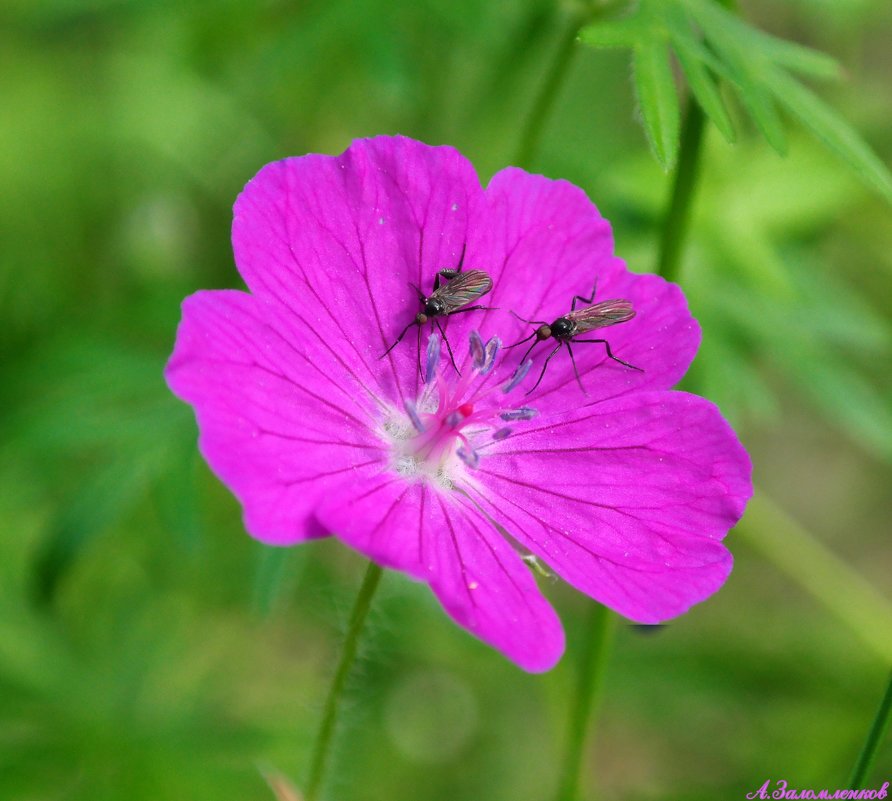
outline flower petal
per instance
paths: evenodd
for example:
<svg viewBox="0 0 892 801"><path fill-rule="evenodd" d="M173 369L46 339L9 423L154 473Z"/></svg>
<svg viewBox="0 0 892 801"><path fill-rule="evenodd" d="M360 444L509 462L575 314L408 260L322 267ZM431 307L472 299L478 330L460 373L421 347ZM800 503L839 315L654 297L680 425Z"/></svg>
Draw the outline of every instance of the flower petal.
<svg viewBox="0 0 892 801"><path fill-rule="evenodd" d="M380 137L356 142L340 156L309 155L268 164L247 185L235 204L233 243L237 266L251 291L260 297L273 297L329 339L339 340L357 370L369 381L379 382L397 406L415 397L418 385L418 328L410 327L404 340L382 359L382 355L421 309L413 283L426 295L430 293L438 270L457 267L467 236L468 220L482 199L482 190L472 165L451 147L431 147L404 137Z"/></svg>
<svg viewBox="0 0 892 801"><path fill-rule="evenodd" d="M317 336L278 304L235 291L208 291L186 298L174 352L164 372L173 393L194 406L200 430L200 450L216 474L236 495L244 507L246 528L253 536L268 543L283 545L328 533L317 527L311 510L333 482L387 460L383 445L374 435L374 409L372 395L327 342Z"/></svg>
<svg viewBox="0 0 892 801"><path fill-rule="evenodd" d="M468 251L489 269L495 285L488 302L501 310L488 315L498 315L499 334L507 346L531 335L536 327L518 321L509 311L527 319L550 323L571 311L574 295L590 298L597 278L595 302L616 298L630 300L637 314L632 320L590 333L581 339L607 339L615 356L643 370L639 373L608 359L603 345L577 342L572 349L587 395L578 388L569 353L556 353L539 388L529 396L532 404L543 398L550 411L572 408L638 390L672 388L685 373L699 347L700 329L688 310L682 291L658 276L630 274L622 260L614 256L611 227L581 189L567 182L530 174L514 167L496 173L485 191L486 208L473 219ZM533 348L534 365L524 385L532 388L542 371L545 360L558 343L551 338ZM509 363L513 368L530 345L517 346ZM576 302L579 309L590 304L584 300Z"/></svg>
<svg viewBox="0 0 892 801"><path fill-rule="evenodd" d="M445 494L421 483L409 483L396 474L384 473L359 488L351 482L328 494L317 512L320 525L337 533L339 537L380 564L404 571L429 585L449 615L462 626L529 672L547 671L556 663L564 649L564 634L558 617L539 591L533 576L514 550L483 516L458 493Z"/></svg>
<svg viewBox="0 0 892 801"><path fill-rule="evenodd" d="M487 513L504 525L521 544L541 557L571 584L629 618L651 624L678 615L720 588L731 569L731 557L720 541L740 517L752 491L748 456L714 405L698 397L678 392L638 393L535 422L503 442L481 447L481 465L466 489Z"/></svg>

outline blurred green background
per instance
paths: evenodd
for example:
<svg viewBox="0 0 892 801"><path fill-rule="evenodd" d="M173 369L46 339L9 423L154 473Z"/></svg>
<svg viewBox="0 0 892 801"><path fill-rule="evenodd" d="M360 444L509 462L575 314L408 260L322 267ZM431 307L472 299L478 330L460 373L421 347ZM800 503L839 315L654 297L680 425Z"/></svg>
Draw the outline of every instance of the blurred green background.
<svg viewBox="0 0 892 801"><path fill-rule="evenodd" d="M334 539L284 551L266 549L244 535L238 505L198 458L191 411L168 393L161 376L184 296L200 288L240 286L229 246L231 204L245 182L267 161L312 151L338 154L355 137L394 132L460 148L486 177L515 159L521 130L564 32L566 9L547 0L322 1L5 0L0 15L0 800L273 799L261 772L277 769L300 783L345 619L365 565ZM782 159L744 125L734 147L710 130L682 282L704 331L704 345L685 386L720 403L750 450L763 501L728 540L737 564L725 590L683 618L649 634L622 623L613 648L597 730L586 755L586 798L737 800L771 777L801 788L843 787L881 693L890 652L892 420L892 215L889 207L819 144L791 124L789 156ZM387 573L374 608L328 787L330 798L519 801L553 796L588 601L557 583L544 587L568 627L569 653L550 675L529 677L452 625L423 587ZM619 251L637 271L652 270L669 180L652 158L636 116L627 52L577 50L530 168L580 184L614 224ZM741 4L744 16L767 31L828 51L843 63L844 80L819 89L887 162L892 161L892 8L887 0L755 0ZM892 752L885 748L869 787L892 777Z"/></svg>

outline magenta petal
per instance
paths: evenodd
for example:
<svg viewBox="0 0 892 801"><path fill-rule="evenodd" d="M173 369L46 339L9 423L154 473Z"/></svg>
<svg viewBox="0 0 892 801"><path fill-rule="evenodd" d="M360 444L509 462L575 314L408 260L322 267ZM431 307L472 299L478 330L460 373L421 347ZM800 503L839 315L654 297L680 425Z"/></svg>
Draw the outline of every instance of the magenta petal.
<svg viewBox="0 0 892 801"><path fill-rule="evenodd" d="M752 491L748 456L714 405L696 396L675 392L638 393L532 423L505 441L486 448L475 481L467 487L472 496L522 544L542 558L571 584L631 619L652 624L676 616L717 590L728 576L732 559L720 541L740 517Z"/></svg>
<svg viewBox="0 0 892 801"><path fill-rule="evenodd" d="M283 545L326 533L318 529L311 512L332 482L341 483L345 474L355 475L381 464L387 457L382 445L372 434L373 408L359 381L321 340L315 339L295 320L290 320L279 306L236 291L199 292L185 300L175 348L164 375L174 393L194 406L200 429L200 448L209 465L243 503L247 531L267 543Z"/></svg>
<svg viewBox="0 0 892 801"><path fill-rule="evenodd" d="M514 547L533 551L576 587L634 620L652 624L678 614L716 590L728 575L732 558L720 541L741 515L751 492L749 459L714 406L696 397L667 391L682 377L696 352L700 335L679 288L654 275L633 275L613 253L611 228L580 189L512 168L497 174L484 192L468 160L449 147L431 147L399 136L357 141L340 157L313 155L268 164L246 187L234 207L233 242L237 265L251 292L203 292L186 299L174 353L164 373L173 392L196 408L202 454L242 503L249 533L271 544L287 544L332 532L379 563L426 582L455 621L529 671L548 670L563 652L564 631ZM587 335L608 340L616 356L644 370L640 373L608 359L602 343L572 342L584 390L577 385L569 350L556 354L539 388L527 395L556 342L537 343L532 368L518 387L506 382L527 348L502 349L533 331L509 313L549 323L571 311L573 295L588 297L598 279L596 301L622 298L637 312L635 318ZM489 272L495 287L478 301L488 307L437 319L449 335L438 366L430 356L430 384L422 393L418 366L433 326L411 327L440 270L457 267L463 255L463 268ZM448 364L450 342L462 376ZM403 330L406 340L388 351Z"/></svg>
<svg viewBox="0 0 892 801"><path fill-rule="evenodd" d="M482 198L482 189L471 164L451 147L431 147L405 137L380 137L356 142L341 156L310 155L267 164L247 185L235 204L233 243L237 266L252 292L259 297L273 297L324 336L340 341L346 356L367 380L379 382L387 395L399 403L415 396L418 381L416 328L384 359L379 358L421 309L411 282L429 295L438 269L456 267L466 242L469 216Z"/></svg>
<svg viewBox="0 0 892 801"><path fill-rule="evenodd" d="M556 663L564 649L564 634L558 617L539 591L533 576L514 550L483 516L459 494L453 493L448 496L422 483L407 483L396 474L384 473L360 487L350 483L327 495L317 511L320 524L380 564L401 570L429 585L452 619L529 672L547 671Z"/></svg>
<svg viewBox="0 0 892 801"><path fill-rule="evenodd" d="M494 176L485 192L485 208L472 224L471 249L489 267L495 286L489 301L503 310L498 319L499 334L507 345L527 337L534 329L508 314L509 310L526 319L550 322L570 311L574 294L589 298L597 278L596 301L619 297L631 301L638 315L630 321L591 334L584 338L607 338L615 356L644 370L638 373L608 359L603 345L578 343L572 347L587 395L583 395L576 382L568 352L558 353L550 363L541 387L529 396L531 404L544 397L552 410L565 409L638 390L669 389L681 379L693 359L700 342L700 328L689 312L681 289L656 276L631 274L615 255L611 228L582 190L565 181L549 179L510 167ZM550 339L533 349L534 364L525 386L533 386L549 353L557 343ZM528 345L513 349L517 361ZM588 305L580 300L578 308Z"/></svg>

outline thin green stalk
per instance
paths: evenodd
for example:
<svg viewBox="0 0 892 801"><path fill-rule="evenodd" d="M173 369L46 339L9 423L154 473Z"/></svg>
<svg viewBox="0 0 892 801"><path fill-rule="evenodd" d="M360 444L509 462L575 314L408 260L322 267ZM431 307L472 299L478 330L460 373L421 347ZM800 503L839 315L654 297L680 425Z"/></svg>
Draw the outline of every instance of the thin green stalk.
<svg viewBox="0 0 892 801"><path fill-rule="evenodd" d="M670 199L664 216L660 236L657 273L668 280L677 281L679 276L681 256L690 223L692 200L698 182L706 118L704 112L694 98L690 96L681 132L679 157L674 173ZM719 5L736 12L736 0L718 0Z"/></svg>
<svg viewBox="0 0 892 801"><path fill-rule="evenodd" d="M674 174L669 204L665 213L660 238L657 273L668 280L677 281L680 269L680 259L690 221L692 200L698 178L705 121L705 116L699 105L691 98L687 109L681 133L680 151L677 165Z"/></svg>
<svg viewBox="0 0 892 801"><path fill-rule="evenodd" d="M681 133L679 158L674 173L670 199L663 220L658 252L657 273L668 280L677 281L680 271L680 261L690 222L692 201L699 174L706 118L704 112L693 97L689 98ZM718 4L733 11L737 8L737 0L718 0Z"/></svg>
<svg viewBox="0 0 892 801"><path fill-rule="evenodd" d="M566 748L557 797L558 801L574 801L578 798L582 764L587 740L590 736L590 721L600 696L615 621L615 617L608 608L598 603L593 603L591 609L581 656L578 668L577 683L570 715Z"/></svg>
<svg viewBox="0 0 892 801"><path fill-rule="evenodd" d="M868 777L879 748L882 743L892 715L892 673L890 673L889 681L864 745L859 755L850 777L847 785L847 789L865 789L865 783Z"/></svg>
<svg viewBox="0 0 892 801"><path fill-rule="evenodd" d="M514 164L518 166L529 167L533 157L537 151L541 140L545 122L550 115L575 51L575 43L581 27L587 19L587 15L576 11L569 13L556 51L556 55L535 99L523 129Z"/></svg>
<svg viewBox="0 0 892 801"><path fill-rule="evenodd" d="M759 493L750 504L747 517L739 528L779 567L785 570L804 588L824 603L878 653L888 658L892 642L880 632L889 629L876 625L877 620L892 621L887 602L868 583L786 516L763 494ZM680 152L668 208L664 217L659 249L658 273L669 280L678 280L680 261L690 220L692 202L700 167L705 116L697 103L691 98L681 135ZM892 674L874 721L847 785L851 789L862 789L892 717ZM725 7L736 8L734 0L719 0ZM836 582L841 586L838 594L828 591Z"/></svg>
<svg viewBox="0 0 892 801"><path fill-rule="evenodd" d="M736 529L736 534L761 552L763 556L779 570L783 572L849 629L867 647L888 665L892 660L892 604L867 580L782 509L761 488L756 487L755 495L748 505L746 514Z"/></svg>
<svg viewBox="0 0 892 801"><path fill-rule="evenodd" d="M315 742L305 794L306 801L317 801L325 774L337 718L338 710L349 673L357 652L359 637L371 605L372 599L382 576L383 570L377 564L370 562L351 613L339 663L326 699L321 722Z"/></svg>

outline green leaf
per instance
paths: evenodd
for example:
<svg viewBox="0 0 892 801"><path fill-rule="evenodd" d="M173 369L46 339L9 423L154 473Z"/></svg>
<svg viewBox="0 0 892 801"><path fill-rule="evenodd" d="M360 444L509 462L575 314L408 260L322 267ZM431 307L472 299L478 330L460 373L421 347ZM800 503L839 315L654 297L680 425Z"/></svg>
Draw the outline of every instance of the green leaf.
<svg viewBox="0 0 892 801"><path fill-rule="evenodd" d="M837 60L826 54L801 45L772 36L749 26L743 26L750 32L754 46L771 61L776 64L798 72L818 78L831 79L839 79L843 73Z"/></svg>
<svg viewBox="0 0 892 801"><path fill-rule="evenodd" d="M796 80L780 70L776 70L771 79L775 91L786 107L794 114L826 145L846 161L865 181L876 189L887 200L892 202L892 175L887 168L860 137L855 130L813 93Z"/></svg>
<svg viewBox="0 0 892 801"><path fill-rule="evenodd" d="M841 71L838 62L828 55L766 33L750 25L714 0L641 0L632 13L623 18L600 21L585 28L579 37L583 43L601 47L626 47L632 49L636 88L645 128L652 150L664 169L672 167L678 146L678 99L671 73L670 48L675 51L691 93L728 142L736 141L734 126L716 80L720 78L731 84L746 111L773 149L786 156L787 140L779 106L789 106L824 142L833 147L887 198L892 190L892 177L852 131L788 74L789 70L820 78L839 78ZM787 97L785 87L792 86L792 95Z"/></svg>
<svg viewBox="0 0 892 801"><path fill-rule="evenodd" d="M727 11L702 0L685 0L697 22L702 28L706 37L717 52L727 71L727 77L736 87L741 101L768 142L781 156L787 153L787 144L783 124L768 90L763 60L753 59L754 53L747 49L753 45L747 33L753 30Z"/></svg>
<svg viewBox="0 0 892 801"><path fill-rule="evenodd" d="M845 359L826 352L821 354L822 358L806 357L794 363L793 354L781 348L776 356L787 359L787 370L798 372L799 383L825 415L846 431L867 450L886 460L892 460L892 413L886 399L867 379L863 374L850 366Z"/></svg>
<svg viewBox="0 0 892 801"><path fill-rule="evenodd" d="M47 538L36 558L34 582L35 599L41 603L52 603L59 585L77 558L105 528L118 520L145 490L151 465L142 464L134 465L127 457L120 457L88 473L71 499L62 506L50 526Z"/></svg>
<svg viewBox="0 0 892 801"><path fill-rule="evenodd" d="M673 167L678 152L680 120L679 101L672 72L668 45L662 41L652 40L644 44L640 44L635 48L633 66L636 87L642 116L651 146L656 157L666 171Z"/></svg>
<svg viewBox="0 0 892 801"><path fill-rule="evenodd" d="M633 48L650 37L649 21L640 15L634 14L623 18L599 21L582 29L579 35L579 41L590 46L608 48Z"/></svg>
<svg viewBox="0 0 892 801"><path fill-rule="evenodd" d="M700 106L728 142L732 143L737 139L734 127L717 86L704 65L715 61L711 54L692 34L689 22L683 14L676 13L672 7L667 7L665 20L669 28L670 37L690 88Z"/></svg>
<svg viewBox="0 0 892 801"><path fill-rule="evenodd" d="M710 0L682 0L691 10L699 23L713 35L723 36L737 43L741 52L748 54L751 61L759 60L765 63L774 63L815 77L826 78L838 78L841 72L838 62L828 55L804 46L775 37L748 24L737 15L722 8Z"/></svg>

